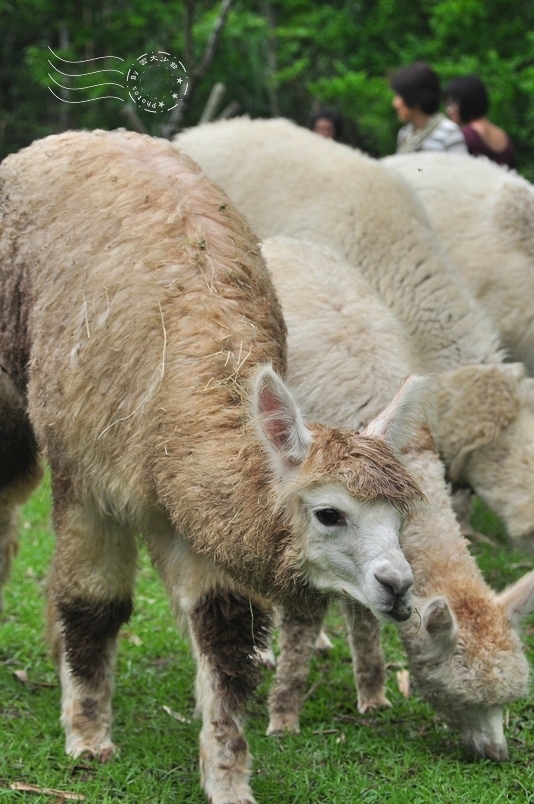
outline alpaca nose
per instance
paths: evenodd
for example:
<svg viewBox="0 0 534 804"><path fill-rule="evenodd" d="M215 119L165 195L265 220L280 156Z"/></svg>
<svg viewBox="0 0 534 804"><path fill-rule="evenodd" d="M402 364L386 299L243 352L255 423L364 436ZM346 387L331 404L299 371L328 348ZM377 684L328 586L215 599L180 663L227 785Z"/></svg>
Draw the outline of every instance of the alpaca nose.
<svg viewBox="0 0 534 804"><path fill-rule="evenodd" d="M387 593L387 597L390 602L390 607L387 612L395 621L403 621L410 618L412 611L407 601L407 592L413 584L413 577L411 572L400 572L390 567L378 570L374 573L374 577Z"/></svg>
<svg viewBox="0 0 534 804"><path fill-rule="evenodd" d="M378 569L374 574L375 579L384 587L393 598L402 598L408 591L414 582L413 576L411 572L402 572L390 567Z"/></svg>

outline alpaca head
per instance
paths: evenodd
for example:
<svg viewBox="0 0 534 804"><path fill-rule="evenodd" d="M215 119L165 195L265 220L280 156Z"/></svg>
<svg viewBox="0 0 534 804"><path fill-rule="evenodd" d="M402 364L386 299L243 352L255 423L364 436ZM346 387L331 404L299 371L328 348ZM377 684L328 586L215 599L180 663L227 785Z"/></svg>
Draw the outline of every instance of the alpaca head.
<svg viewBox="0 0 534 804"><path fill-rule="evenodd" d="M497 595L491 593L477 601L468 595L454 599L438 597L416 603L421 619L416 635L403 625L404 641L411 658L411 672L422 695L450 727L460 732L463 742L476 757L497 760L508 759L508 750L503 728L503 707L527 694L529 670L517 630L518 621L534 608L534 571L528 573L512 586Z"/></svg>
<svg viewBox="0 0 534 804"><path fill-rule="evenodd" d="M423 498L421 491L394 451L405 444L415 420L421 416L421 396L426 389L423 378L410 378L393 401L362 433L305 423L291 394L281 379L269 368L262 368L256 376L253 405L257 429L268 455L279 506L291 539L284 561L285 567L318 591L349 597L367 606L378 616L401 621L410 617L410 588L413 583L412 572L399 546L399 534L404 518Z"/></svg>

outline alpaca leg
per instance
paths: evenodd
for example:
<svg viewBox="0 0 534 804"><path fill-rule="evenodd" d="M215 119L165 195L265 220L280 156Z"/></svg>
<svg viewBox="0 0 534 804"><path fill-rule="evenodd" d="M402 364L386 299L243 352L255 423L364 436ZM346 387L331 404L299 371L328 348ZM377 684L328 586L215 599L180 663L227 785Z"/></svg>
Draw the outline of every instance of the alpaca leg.
<svg viewBox="0 0 534 804"><path fill-rule="evenodd" d="M391 706L385 694L385 681L386 677L385 662L380 636L380 624L378 620L370 610L355 603L343 601L342 608L346 624L353 665L354 678L358 695L358 711L364 714L368 709L385 708Z"/></svg>
<svg viewBox="0 0 534 804"><path fill-rule="evenodd" d="M42 479L42 469L37 454L37 448L32 430L26 416L23 397L19 394L5 370L0 365L0 612L2 608L2 589L9 575L12 559L17 552L18 544L19 509Z"/></svg>
<svg viewBox="0 0 534 804"><path fill-rule="evenodd" d="M16 554L18 547L18 541L17 537L19 521L19 507L13 504L5 493L0 493L0 613L3 609L2 590L9 576L10 572L12 559Z"/></svg>
<svg viewBox="0 0 534 804"><path fill-rule="evenodd" d="M136 560L135 541L113 521L101 519L95 512L76 505L63 503L55 510L57 543L49 589L49 636L59 669L62 692L62 723L65 729L67 753L74 757L85 755L103 762L111 758L115 751L111 738L113 676L117 637L121 625L129 619L132 609L132 597Z"/></svg>
<svg viewBox="0 0 534 804"><path fill-rule="evenodd" d="M267 640L265 648L259 651L259 661L267 670L274 670L277 663L273 641L272 631ZM280 609L273 608L272 613L272 622L273 630L277 629L280 623L281 613Z"/></svg>
<svg viewBox="0 0 534 804"><path fill-rule="evenodd" d="M307 618L283 611L281 620L279 638L279 654L276 673L269 697L269 708L270 720L267 734L272 735L287 732L299 732L299 717L303 704L311 659L315 650L315 643L321 628L323 617Z"/></svg>
<svg viewBox="0 0 534 804"><path fill-rule="evenodd" d="M245 595L230 588L222 589L215 587L198 598L190 613L189 622L198 662L196 686L197 708L202 718L202 729L200 735L200 758L201 782L210 804L255 804L249 785L250 773L250 755L243 731L242 719L247 700L260 679L259 650L264 649L270 628L271 614Z"/></svg>
<svg viewBox="0 0 534 804"><path fill-rule="evenodd" d="M2 590L10 574L12 560L18 551L18 530L20 522L20 508L40 482L43 474L40 464L36 462L31 462L25 468L25 474L0 489L0 613L2 609ZM0 460L5 459L4 455L0 454Z"/></svg>
<svg viewBox="0 0 534 804"><path fill-rule="evenodd" d="M473 507L473 492L469 489L454 489L451 496L452 505L456 518L464 534L473 533L470 523L470 519Z"/></svg>
<svg viewBox="0 0 534 804"><path fill-rule="evenodd" d="M189 546L163 524L159 529L153 528L149 540L152 557L165 582L172 605L177 614L185 615L197 663L196 694L197 710L202 719L200 738L200 763L201 783L210 804L256 804L250 788L250 755L243 731L243 717L246 703L261 677L260 652L267 647L272 624L272 611L237 589L213 563L194 554Z"/></svg>

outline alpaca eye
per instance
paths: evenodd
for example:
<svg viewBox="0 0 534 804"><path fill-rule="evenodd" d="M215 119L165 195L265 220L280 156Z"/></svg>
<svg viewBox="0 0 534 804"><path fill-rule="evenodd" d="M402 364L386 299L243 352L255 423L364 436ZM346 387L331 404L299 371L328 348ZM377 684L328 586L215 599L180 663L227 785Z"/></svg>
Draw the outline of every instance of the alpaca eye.
<svg viewBox="0 0 534 804"><path fill-rule="evenodd" d="M331 526L339 523L343 521L343 517L337 509L331 508L324 508L326 509L321 509L315 512L315 516L316 516L320 523L326 526Z"/></svg>

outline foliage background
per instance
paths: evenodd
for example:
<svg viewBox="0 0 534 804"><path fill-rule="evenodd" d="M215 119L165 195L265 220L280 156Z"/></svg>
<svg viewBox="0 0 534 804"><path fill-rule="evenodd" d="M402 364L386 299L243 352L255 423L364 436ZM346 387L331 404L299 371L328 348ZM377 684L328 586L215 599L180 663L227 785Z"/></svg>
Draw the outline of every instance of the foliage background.
<svg viewBox="0 0 534 804"><path fill-rule="evenodd" d="M489 117L510 132L518 148L520 173L534 181L534 2L528 0L411 0L332 0L328 3L299 0L233 0L210 67L197 81L194 93L188 98L182 125L196 125L214 83L223 82L226 88L224 104L234 103L250 117L284 115L306 126L311 113L325 103L338 109L345 121L344 140L376 157L394 152L397 127L387 76L399 66L426 58L445 81L458 75L475 71L487 83L492 103ZM223 4L198 0L62 0L0 0L0 28L3 32L0 55L0 157L61 128L130 126L119 101L100 101L76 106L59 102L49 92L48 46L67 60L117 54L132 62L142 52L163 49L183 58L188 71L199 64ZM142 120L151 134L162 134L162 117L150 118L145 112Z"/></svg>

